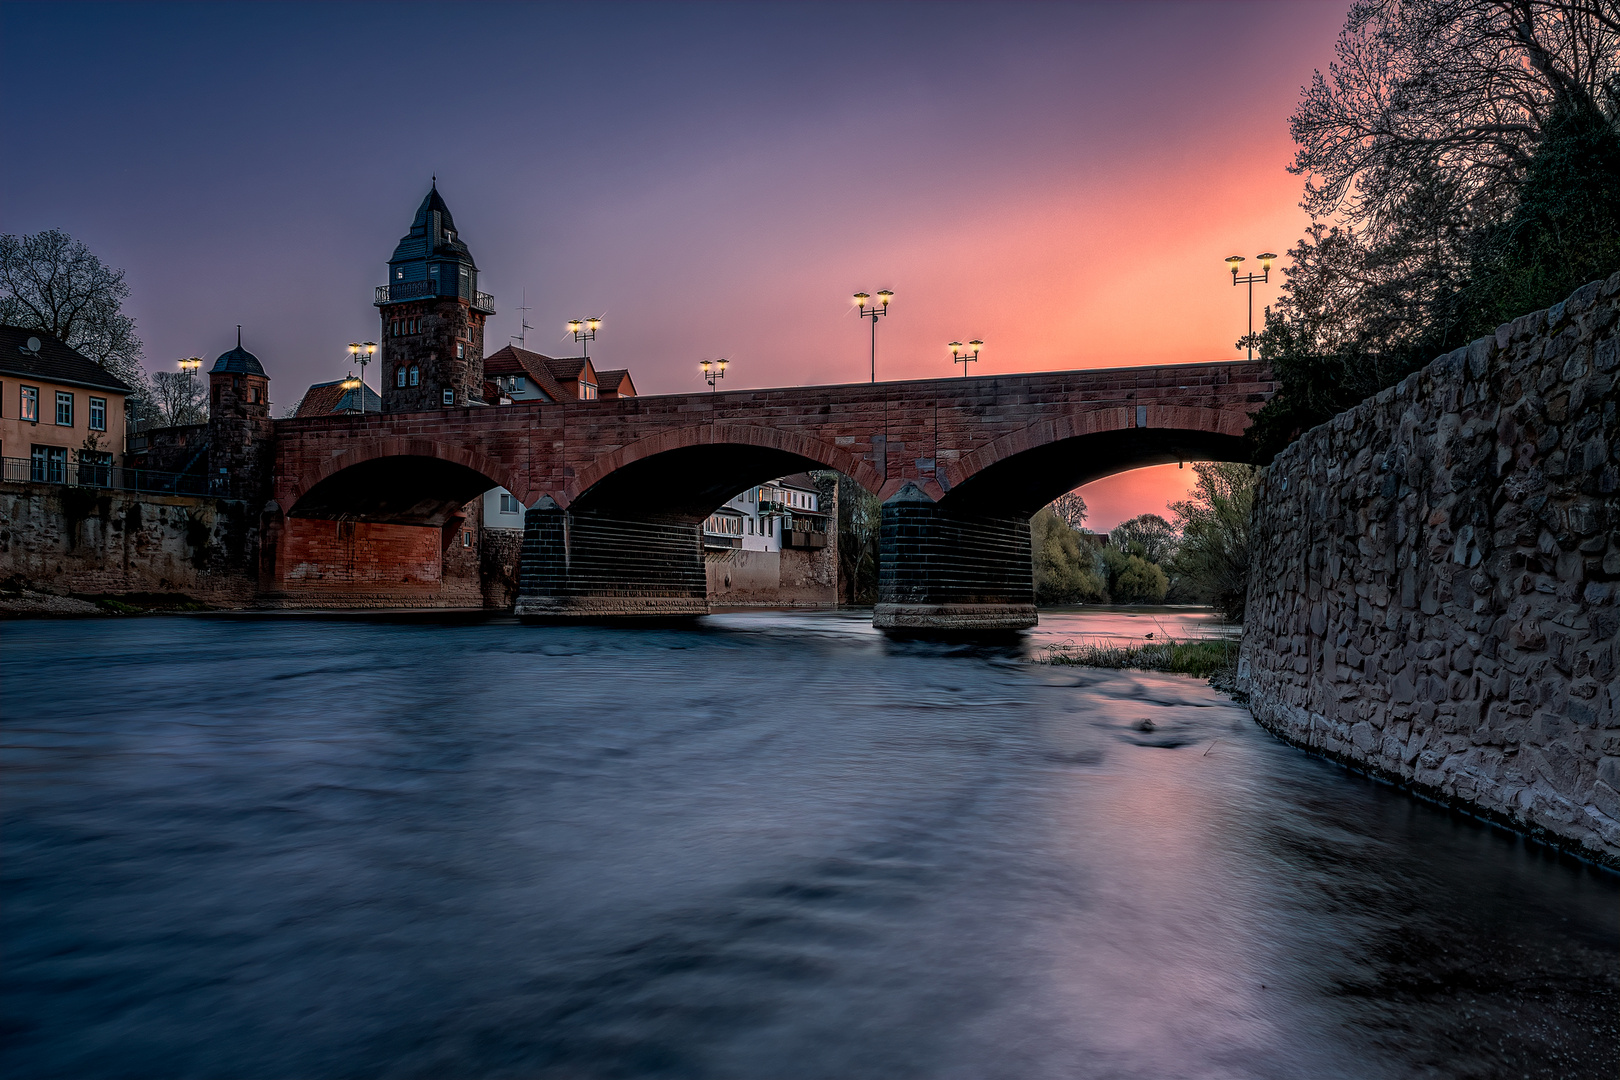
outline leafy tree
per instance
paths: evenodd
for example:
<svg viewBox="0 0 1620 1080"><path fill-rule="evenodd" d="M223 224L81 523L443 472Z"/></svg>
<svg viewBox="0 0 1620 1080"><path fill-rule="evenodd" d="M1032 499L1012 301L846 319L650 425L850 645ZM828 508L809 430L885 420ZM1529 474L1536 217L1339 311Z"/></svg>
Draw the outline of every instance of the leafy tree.
<svg viewBox="0 0 1620 1080"><path fill-rule="evenodd" d="M1121 604L1158 603L1165 599L1169 585L1168 577L1160 567L1139 555L1127 553L1115 547L1109 547L1102 550L1102 557L1108 577L1108 591L1112 602Z"/></svg>
<svg viewBox="0 0 1620 1080"><path fill-rule="evenodd" d="M1073 529L1050 505L1038 512L1031 521L1034 578L1037 603L1042 605L1104 603L1108 600L1107 587L1095 568L1097 556L1096 538L1092 534Z"/></svg>
<svg viewBox="0 0 1620 1080"><path fill-rule="evenodd" d="M1579 285L1614 271L1620 260L1620 8L1611 0L1359 0L1351 8L1328 74L1316 73L1289 122L1298 148L1291 170L1306 177L1304 205L1318 221L1291 252L1276 310L1268 310L1259 350L1276 370L1281 387L1251 430L1259 460L1266 460L1294 436L1512 317L1558 301Z"/></svg>
<svg viewBox="0 0 1620 1080"><path fill-rule="evenodd" d="M881 501L847 476L833 472L817 472L818 487L825 485L824 494L836 489L838 513L838 585L840 602L853 605L869 605L876 602L878 587L878 551L882 506Z"/></svg>
<svg viewBox="0 0 1620 1080"><path fill-rule="evenodd" d="M133 387L139 397L147 393L147 378L140 364L142 345L136 334L134 320L120 310L129 293L122 270L109 269L81 242L54 228L34 235L0 235L0 323L47 332L96 362Z"/></svg>
<svg viewBox="0 0 1620 1080"><path fill-rule="evenodd" d="M163 371L155 374L151 380L150 401L156 412L156 421L158 426L174 426L207 423L207 392L194 377L180 372Z"/></svg>
<svg viewBox="0 0 1620 1080"><path fill-rule="evenodd" d="M1246 596L1249 559L1249 528L1257 470L1252 466L1235 463L1197 463L1192 466L1199 480L1190 498L1170 505L1181 532L1181 543L1171 564L1172 570L1189 585L1194 595L1202 602L1214 605L1233 621L1242 621Z"/></svg>
<svg viewBox="0 0 1620 1080"><path fill-rule="evenodd" d="M1173 555L1179 538L1175 528L1161 516L1154 514L1144 514L1117 525L1109 534L1109 544L1128 554L1136 555L1154 564L1162 564Z"/></svg>

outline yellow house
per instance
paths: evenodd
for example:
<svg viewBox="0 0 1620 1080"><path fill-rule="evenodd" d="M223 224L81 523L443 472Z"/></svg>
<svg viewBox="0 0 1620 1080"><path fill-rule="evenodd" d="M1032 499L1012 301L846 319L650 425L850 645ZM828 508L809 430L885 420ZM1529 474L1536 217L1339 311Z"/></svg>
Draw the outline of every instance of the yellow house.
<svg viewBox="0 0 1620 1080"><path fill-rule="evenodd" d="M0 459L4 459L4 480L107 485L113 482L113 469L122 464L125 447L125 399L132 389L101 366L45 332L0 325Z"/></svg>

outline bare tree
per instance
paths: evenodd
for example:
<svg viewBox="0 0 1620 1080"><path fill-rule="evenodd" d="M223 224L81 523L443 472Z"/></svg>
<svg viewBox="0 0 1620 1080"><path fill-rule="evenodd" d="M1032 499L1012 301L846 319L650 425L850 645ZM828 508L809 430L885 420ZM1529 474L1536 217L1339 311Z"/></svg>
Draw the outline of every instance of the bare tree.
<svg viewBox="0 0 1620 1080"><path fill-rule="evenodd" d="M208 418L206 406L207 392L192 375L179 372L160 371L151 377L151 400L157 412L158 423L165 427L206 423Z"/></svg>
<svg viewBox="0 0 1620 1080"><path fill-rule="evenodd" d="M1071 491L1061 496L1050 504L1050 508L1058 518L1072 530L1078 531L1083 530L1088 511L1084 499L1076 492Z"/></svg>
<svg viewBox="0 0 1620 1080"><path fill-rule="evenodd" d="M101 365L144 395L148 388L146 376L140 364L142 345L136 334L134 320L120 311L128 292L123 271L107 267L82 243L61 230L54 229L28 236L0 235L0 322L48 333Z"/></svg>

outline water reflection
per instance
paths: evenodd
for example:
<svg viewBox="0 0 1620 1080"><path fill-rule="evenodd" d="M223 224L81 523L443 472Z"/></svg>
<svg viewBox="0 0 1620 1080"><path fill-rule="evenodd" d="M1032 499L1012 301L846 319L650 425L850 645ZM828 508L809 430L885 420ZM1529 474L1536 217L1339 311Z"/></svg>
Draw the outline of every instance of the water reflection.
<svg viewBox="0 0 1620 1080"><path fill-rule="evenodd" d="M711 616L698 630L180 619L0 626L6 792L0 854L6 1076L1026 1077L1612 1075L1616 883L1280 746L1201 682L1181 677L1028 665L1020 653L1054 637L1124 632L1081 615L1049 618L1021 649L884 639L859 615L751 613Z"/></svg>

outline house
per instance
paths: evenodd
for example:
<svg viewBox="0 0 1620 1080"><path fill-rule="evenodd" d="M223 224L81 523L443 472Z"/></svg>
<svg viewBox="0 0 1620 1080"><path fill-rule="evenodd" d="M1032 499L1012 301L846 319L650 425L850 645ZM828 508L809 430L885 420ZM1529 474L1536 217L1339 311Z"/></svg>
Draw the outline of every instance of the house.
<svg viewBox="0 0 1620 1080"><path fill-rule="evenodd" d="M112 469L123 464L126 430L125 400L132 388L95 362L48 333L14 326L0 326L0 451L6 480L105 485L113 483Z"/></svg>
<svg viewBox="0 0 1620 1080"><path fill-rule="evenodd" d="M311 385L302 399L294 415L298 418L345 413L381 413L382 398L368 386L362 385L357 389L344 386L348 379L344 379Z"/></svg>
<svg viewBox="0 0 1620 1080"><path fill-rule="evenodd" d="M811 475L799 472L754 486L725 503L704 521L703 536L711 602L736 606L836 606L836 502L827 503Z"/></svg>

